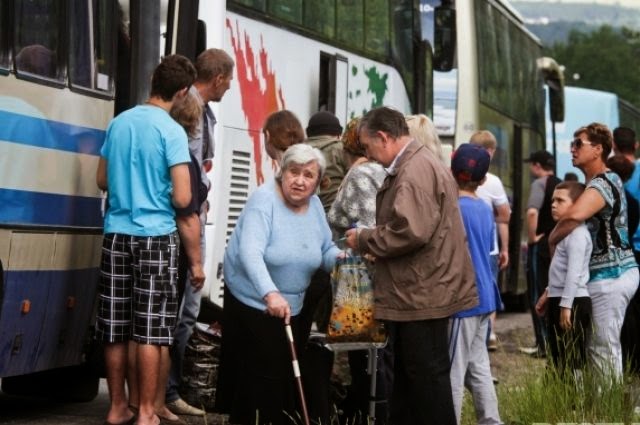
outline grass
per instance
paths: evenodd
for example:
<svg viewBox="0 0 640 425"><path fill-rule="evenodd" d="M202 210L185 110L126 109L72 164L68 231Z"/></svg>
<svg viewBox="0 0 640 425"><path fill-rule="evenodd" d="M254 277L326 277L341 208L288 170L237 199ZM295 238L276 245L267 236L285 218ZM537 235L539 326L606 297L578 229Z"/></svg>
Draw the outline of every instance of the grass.
<svg viewBox="0 0 640 425"><path fill-rule="evenodd" d="M498 353L492 353L492 365L501 382L496 387L501 418L504 423L509 425L575 423L627 423L640 422L640 416L634 413L634 407L640 405L638 394L640 383L637 378L624 382L616 381L612 382L587 367L577 380L572 377L563 376L556 368L547 365L546 361L515 352L514 346L520 345L515 337L516 341L513 346L500 349ZM477 423L470 393L466 392L462 415L462 425L469 425Z"/></svg>

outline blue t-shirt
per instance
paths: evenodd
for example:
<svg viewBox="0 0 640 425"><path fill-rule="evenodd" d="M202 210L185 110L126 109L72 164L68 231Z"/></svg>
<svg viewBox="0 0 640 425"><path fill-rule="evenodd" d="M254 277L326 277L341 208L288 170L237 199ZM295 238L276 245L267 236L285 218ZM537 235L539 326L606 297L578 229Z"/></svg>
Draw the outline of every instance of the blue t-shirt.
<svg viewBox="0 0 640 425"><path fill-rule="evenodd" d="M453 317L460 318L486 314L498 310L501 305L499 290L491 269L490 254L492 248L495 225L493 213L489 206L482 199L462 195L459 199L460 209L467 237L469 251L475 271L476 286L478 293L479 303L476 307L456 313Z"/></svg>
<svg viewBox="0 0 640 425"><path fill-rule="evenodd" d="M625 189L640 203L640 161L636 161L634 171L632 175L628 181L624 185ZM640 226L638 226L634 235L628 235L631 239L634 250L640 252Z"/></svg>
<svg viewBox="0 0 640 425"><path fill-rule="evenodd" d="M275 182L271 181L258 188L251 196L245 206L227 246L224 258L224 274L226 286L237 299L246 305L261 310L267 307L263 299L268 292L279 291L290 305L292 315L298 315L301 309L305 293L312 275L319 267L329 271L333 268L336 258L340 251L333 242L322 204L316 194L311 197L309 206L306 212L298 214L288 208L278 193Z"/></svg>
<svg viewBox="0 0 640 425"><path fill-rule="evenodd" d="M593 244L593 248L589 266L590 272L590 282L606 279L614 279L620 276L625 272L637 266L629 241L627 226L627 204L622 181L616 173L607 170L605 174L607 182L600 174L587 183L586 189L596 189L605 201L605 207L599 211L587 221L587 226L591 234ZM613 214L617 198L619 210L618 214ZM613 229L609 226L613 219Z"/></svg>
<svg viewBox="0 0 640 425"><path fill-rule="evenodd" d="M171 200L172 185L169 168L178 164L190 162L187 136L183 128L173 120L167 112L161 108L149 105L140 105L124 112L114 119L108 127L105 142L101 150L101 155L107 162L108 199L109 205L105 218L104 233L118 233L136 236L161 236L176 231L175 212Z"/></svg>

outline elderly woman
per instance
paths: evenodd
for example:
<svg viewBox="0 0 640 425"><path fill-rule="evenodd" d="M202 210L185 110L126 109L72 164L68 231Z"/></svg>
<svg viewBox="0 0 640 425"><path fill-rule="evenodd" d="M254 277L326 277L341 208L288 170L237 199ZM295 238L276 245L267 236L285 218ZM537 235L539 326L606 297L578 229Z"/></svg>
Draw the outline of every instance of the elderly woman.
<svg viewBox="0 0 640 425"><path fill-rule="evenodd" d="M571 143L572 163L585 174L587 188L571 207L567 217L560 220L550 236L550 245L555 245L583 221L587 221L593 240L593 250L589 265L590 278L587 287L592 303L592 319L594 330L587 347L589 358L603 374L616 378L621 378L623 370L620 336L621 329L626 309L638 286L639 272L629 241L627 227L627 203L625 198L623 184L619 176L607 169L606 162L612 148L612 134L606 126L598 123L593 123L578 129L574 134L575 140Z"/></svg>
<svg viewBox="0 0 640 425"><path fill-rule="evenodd" d="M363 148L359 143L357 134L359 119L355 118L348 123L342 138L343 149L350 168L341 185L327 216L329 223L336 234L343 235L345 231L353 226L371 227L375 226L376 208L375 209L376 194L386 176L384 169L378 162L369 161Z"/></svg>
<svg viewBox="0 0 640 425"><path fill-rule="evenodd" d="M224 272L226 288L224 302L222 351L216 401L216 410L230 414L230 422L245 425L290 423L287 414L295 418L295 388L284 323L291 323L299 353L306 342L304 336L307 331L299 323L298 317L311 276L320 267L330 272L340 251L333 243L320 200L315 194L325 169L325 157L317 150L303 144L296 144L285 152L275 180L257 189L248 200L229 242L224 259Z"/></svg>

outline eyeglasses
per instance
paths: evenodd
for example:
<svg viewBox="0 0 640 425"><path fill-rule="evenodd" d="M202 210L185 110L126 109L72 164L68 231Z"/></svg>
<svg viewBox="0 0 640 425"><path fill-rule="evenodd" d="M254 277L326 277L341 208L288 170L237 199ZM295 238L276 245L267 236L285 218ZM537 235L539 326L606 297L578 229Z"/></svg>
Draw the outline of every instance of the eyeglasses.
<svg viewBox="0 0 640 425"><path fill-rule="evenodd" d="M583 139L577 138L571 142L570 147L577 150L580 150L583 145L586 144L592 145L593 143L586 141L581 140Z"/></svg>

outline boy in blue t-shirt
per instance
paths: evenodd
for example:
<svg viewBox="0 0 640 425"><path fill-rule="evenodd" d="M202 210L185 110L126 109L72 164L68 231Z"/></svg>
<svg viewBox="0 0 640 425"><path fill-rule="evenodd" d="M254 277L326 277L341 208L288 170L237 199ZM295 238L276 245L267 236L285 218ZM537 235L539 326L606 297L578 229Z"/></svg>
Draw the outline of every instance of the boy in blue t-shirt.
<svg viewBox="0 0 640 425"><path fill-rule="evenodd" d="M459 201L461 213L467 236L468 248L474 265L479 304L475 307L460 312L453 316L450 336L451 384L457 421L460 424L463 395L465 384L472 394L478 423L489 424L502 424L499 416L497 398L494 388L486 342L489 327L490 315L501 305L498 288L492 272L490 254L492 247L495 223L492 211L487 204L476 195L476 188L484 182L489 168L490 156L480 145L463 144L454 153L451 164L452 173L459 187Z"/></svg>

